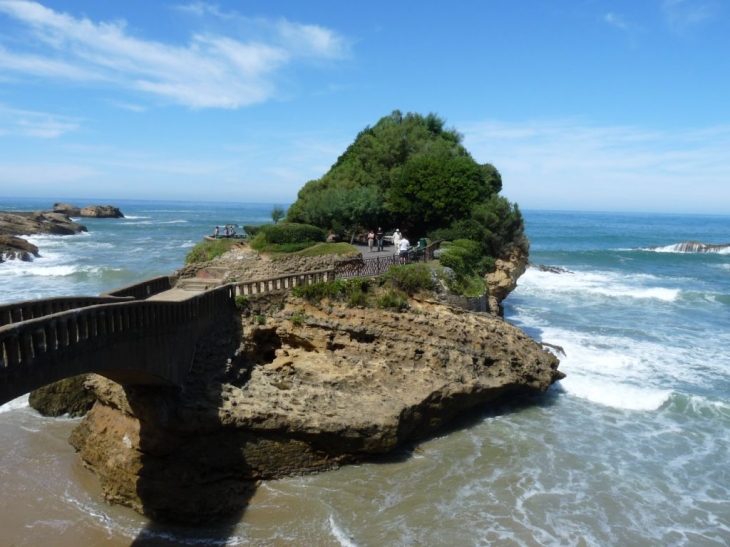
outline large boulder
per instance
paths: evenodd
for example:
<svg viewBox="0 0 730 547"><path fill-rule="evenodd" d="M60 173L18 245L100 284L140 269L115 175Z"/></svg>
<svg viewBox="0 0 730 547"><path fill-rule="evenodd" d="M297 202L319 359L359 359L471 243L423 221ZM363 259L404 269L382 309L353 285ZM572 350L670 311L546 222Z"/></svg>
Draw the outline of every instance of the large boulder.
<svg viewBox="0 0 730 547"><path fill-rule="evenodd" d="M55 203L53 206L53 212L77 217L80 216L81 210L78 206L73 205L65 203Z"/></svg>
<svg viewBox="0 0 730 547"><path fill-rule="evenodd" d="M404 443L431 436L458 414L500 398L545 391L561 374L557 369L559 360L515 327L492 315L470 313L425 299L410 299L410 311L399 313L366 308L351 308L335 303L314 304L286 295L265 315L236 316L198 343L190 375L182 390L167 393L159 389L125 388L94 375L87 384L95 392L98 401L72 434L71 442L87 466L99 475L106 500L127 505L156 520L190 522L211 521L243 509L258 480L326 470L393 450Z"/></svg>
<svg viewBox="0 0 730 547"><path fill-rule="evenodd" d="M94 404L96 397L89 391L84 388L84 381L87 375L80 375L53 383L31 392L29 398L29 405L43 415L57 417L55 416L67 415L71 417L83 416Z"/></svg>
<svg viewBox="0 0 730 547"><path fill-rule="evenodd" d="M495 261L495 270L485 276L489 291L490 309L496 310L500 308L501 303L517 286L517 282L520 276L524 274L529 263L527 252L520 248L514 248L509 254Z"/></svg>

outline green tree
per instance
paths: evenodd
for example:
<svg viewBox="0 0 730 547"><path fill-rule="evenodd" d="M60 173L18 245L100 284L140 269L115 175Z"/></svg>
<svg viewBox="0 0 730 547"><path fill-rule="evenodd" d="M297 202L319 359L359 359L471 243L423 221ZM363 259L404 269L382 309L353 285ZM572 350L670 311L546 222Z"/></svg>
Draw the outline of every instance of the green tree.
<svg viewBox="0 0 730 547"><path fill-rule="evenodd" d="M285 211L283 207L276 205L272 210L271 215L272 221L276 224L285 217Z"/></svg>

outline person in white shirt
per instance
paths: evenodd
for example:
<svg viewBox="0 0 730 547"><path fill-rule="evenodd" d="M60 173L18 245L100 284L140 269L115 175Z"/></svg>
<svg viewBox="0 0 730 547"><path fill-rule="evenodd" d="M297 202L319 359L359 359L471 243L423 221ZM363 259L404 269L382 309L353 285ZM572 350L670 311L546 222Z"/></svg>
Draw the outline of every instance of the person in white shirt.
<svg viewBox="0 0 730 547"><path fill-rule="evenodd" d="M399 259L401 264L406 264L408 260L408 252L410 248L410 244L407 238L404 235L399 242Z"/></svg>
<svg viewBox="0 0 730 547"><path fill-rule="evenodd" d="M395 251L398 252L400 248L399 245L402 236L399 230L400 229L396 229L393 235L393 243Z"/></svg>

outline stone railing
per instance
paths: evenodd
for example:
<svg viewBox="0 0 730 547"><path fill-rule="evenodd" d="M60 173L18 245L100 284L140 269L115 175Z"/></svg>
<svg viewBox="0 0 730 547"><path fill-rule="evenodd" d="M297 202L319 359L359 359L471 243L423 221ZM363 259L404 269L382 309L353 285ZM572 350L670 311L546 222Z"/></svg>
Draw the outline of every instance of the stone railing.
<svg viewBox="0 0 730 547"><path fill-rule="evenodd" d="M98 372L122 383L168 383L179 386L187 374L197 340L221 312L229 308L233 298L233 287L226 286L204 292L180 302L166 302L138 300L88 306L0 327L0 404L44 385L67 377L90 372ZM124 382L133 378L135 382Z"/></svg>
<svg viewBox="0 0 730 547"><path fill-rule="evenodd" d="M0 305L0 327L11 324L38 318L70 310L101 304L122 302L130 299L129 297L123 298L107 296L71 296L69 297L56 297L39 300L23 301Z"/></svg>
<svg viewBox="0 0 730 547"><path fill-rule="evenodd" d="M174 285L175 277L165 276L162 276L135 283L101 294L101 296L128 297L132 297L138 300L142 300L154 295L171 289Z"/></svg>
<svg viewBox="0 0 730 547"><path fill-rule="evenodd" d="M234 296L240 295L245 296L257 295L277 291L287 291L297 286L333 281L335 278L335 268L326 269L292 274L288 274L262 279L231 283L228 286L232 287Z"/></svg>

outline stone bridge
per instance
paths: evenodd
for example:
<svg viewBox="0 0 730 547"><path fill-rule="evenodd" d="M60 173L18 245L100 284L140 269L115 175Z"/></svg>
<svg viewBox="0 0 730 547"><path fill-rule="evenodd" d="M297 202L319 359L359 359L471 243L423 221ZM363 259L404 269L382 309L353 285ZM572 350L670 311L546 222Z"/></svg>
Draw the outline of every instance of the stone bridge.
<svg viewBox="0 0 730 547"><path fill-rule="evenodd" d="M158 277L112 291L97 297L65 297L13 303L0 306L0 405L47 384L69 377L93 372L103 375L123 385L157 385L180 386L189 372L198 339L209 330L218 319L232 312L236 296L250 296L277 291L287 291L298 285L329 281L335 279L335 271L331 269L285 275L222 285L211 281L186 291L172 277Z"/></svg>

